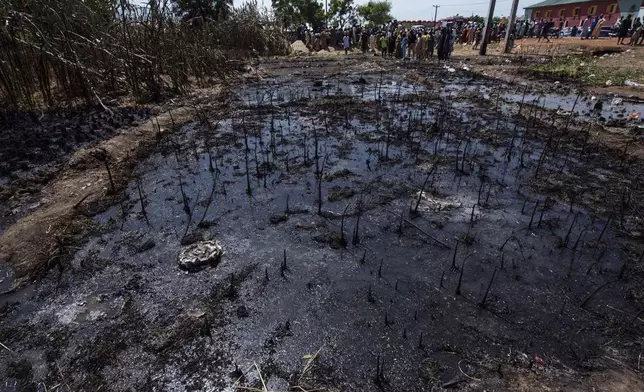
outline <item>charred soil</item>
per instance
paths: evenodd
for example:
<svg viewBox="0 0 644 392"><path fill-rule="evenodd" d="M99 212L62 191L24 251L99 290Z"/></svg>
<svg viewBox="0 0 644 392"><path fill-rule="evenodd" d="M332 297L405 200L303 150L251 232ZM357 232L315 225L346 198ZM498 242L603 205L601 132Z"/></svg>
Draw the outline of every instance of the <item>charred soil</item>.
<svg viewBox="0 0 644 392"><path fill-rule="evenodd" d="M104 164L92 161L84 170L101 174L92 201L103 206L82 215L90 233L78 227L84 243L75 242L59 246L66 252L59 268L47 269L41 279L2 295L0 341L5 352L0 360L0 372L11 391L40 390L56 385L62 391L193 390L642 390L638 361L642 347L644 292L641 236L644 167L638 123L626 115L637 109L638 102L614 102L610 96L596 96L563 81L564 89L549 82L499 79L463 68L465 57L448 64L400 62L354 56L263 60L261 81L249 81L227 92L225 106L219 93L181 110L181 120L164 115L159 127L153 124L138 130L146 140L145 154L132 153L119 177L118 197L107 196L110 187ZM207 240L217 241L225 250L220 263L189 274L178 269L177 256L184 245ZM49 196L72 188L62 211L74 211L84 194L72 186L44 188ZM24 276L33 276L8 256L4 286L22 271ZM117 159L125 159L124 143L103 142L103 149ZM22 220L36 220L46 204L11 226L2 239L6 246ZM160 132L173 123L175 132Z"/></svg>

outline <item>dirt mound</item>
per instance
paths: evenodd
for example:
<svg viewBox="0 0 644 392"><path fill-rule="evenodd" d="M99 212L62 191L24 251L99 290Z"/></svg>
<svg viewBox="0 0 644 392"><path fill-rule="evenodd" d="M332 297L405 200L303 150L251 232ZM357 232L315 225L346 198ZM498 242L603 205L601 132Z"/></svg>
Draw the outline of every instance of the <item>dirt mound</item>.
<svg viewBox="0 0 644 392"><path fill-rule="evenodd" d="M342 52L338 52L334 49L331 47L329 47L328 50L322 49L313 53L317 56L323 57L334 56L335 56L339 54L345 54Z"/></svg>
<svg viewBox="0 0 644 392"><path fill-rule="evenodd" d="M291 44L291 48L293 53L296 54L307 54L311 52L301 40L298 40Z"/></svg>
<svg viewBox="0 0 644 392"><path fill-rule="evenodd" d="M358 64L354 67L356 72L380 72L384 70L380 65L374 62L364 62Z"/></svg>

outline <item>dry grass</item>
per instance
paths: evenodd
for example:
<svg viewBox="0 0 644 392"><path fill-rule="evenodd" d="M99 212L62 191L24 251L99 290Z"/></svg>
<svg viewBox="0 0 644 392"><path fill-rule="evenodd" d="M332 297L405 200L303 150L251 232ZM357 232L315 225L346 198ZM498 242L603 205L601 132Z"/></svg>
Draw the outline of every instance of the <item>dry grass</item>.
<svg viewBox="0 0 644 392"><path fill-rule="evenodd" d="M628 80L640 83L644 83L644 78L643 69L640 64L633 64L629 67L616 67L612 65L604 65L602 61L596 57L567 55L554 58L553 60L545 64L538 64L531 67L532 70L549 74L555 77L561 77L576 80L586 85L616 85L621 86Z"/></svg>
<svg viewBox="0 0 644 392"><path fill-rule="evenodd" d="M229 20L221 22L194 20L182 22L170 10L168 0L150 0L144 8L126 0L93 1L73 0L52 1L48 0L0 0L0 84L0 103L16 107L55 106L62 103L71 104L79 102L100 103L107 97L129 94L139 101L159 99L168 92L184 92L196 80L225 77L238 66L231 59L246 57L251 52L262 54L287 54L289 47L283 37L252 3L234 10Z"/></svg>

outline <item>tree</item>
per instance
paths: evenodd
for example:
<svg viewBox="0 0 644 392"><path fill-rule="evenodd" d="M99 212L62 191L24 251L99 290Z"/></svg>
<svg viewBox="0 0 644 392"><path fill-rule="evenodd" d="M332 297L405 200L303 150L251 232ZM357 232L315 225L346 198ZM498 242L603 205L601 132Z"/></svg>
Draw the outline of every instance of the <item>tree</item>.
<svg viewBox="0 0 644 392"><path fill-rule="evenodd" d="M233 0L214 0L214 12L215 20L228 20L231 15L233 7Z"/></svg>
<svg viewBox="0 0 644 392"><path fill-rule="evenodd" d="M485 18L482 18L484 17L477 15L473 15L475 16L469 17L470 21L477 23L483 24L485 22Z"/></svg>
<svg viewBox="0 0 644 392"><path fill-rule="evenodd" d="M223 20L228 19L231 13L233 5L233 0L176 0L175 9L177 14L181 16L185 20L196 18L200 17L204 19L219 20Z"/></svg>
<svg viewBox="0 0 644 392"><path fill-rule="evenodd" d="M368 25L383 25L393 18L390 14L391 10L391 2L384 0L379 1L371 0L366 4L357 6L357 11L358 15L366 21Z"/></svg>
<svg viewBox="0 0 644 392"><path fill-rule="evenodd" d="M357 24L357 17L356 8L353 3L353 0L331 0L327 17L330 22L330 25L337 28L343 28L352 25Z"/></svg>
<svg viewBox="0 0 644 392"><path fill-rule="evenodd" d="M272 0L272 7L274 11L276 18L280 22L282 26L290 27L298 23L299 19L297 13L294 2L290 0Z"/></svg>
<svg viewBox="0 0 644 392"><path fill-rule="evenodd" d="M324 27L325 21L324 9L321 3L320 3L315 0L296 0L297 7L303 19L302 22L306 22L311 24L315 29Z"/></svg>
<svg viewBox="0 0 644 392"><path fill-rule="evenodd" d="M275 14L278 20L286 27L292 27L304 23L310 23L315 28L320 28L324 26L324 11L321 3L319 3L315 0L273 0L272 3Z"/></svg>

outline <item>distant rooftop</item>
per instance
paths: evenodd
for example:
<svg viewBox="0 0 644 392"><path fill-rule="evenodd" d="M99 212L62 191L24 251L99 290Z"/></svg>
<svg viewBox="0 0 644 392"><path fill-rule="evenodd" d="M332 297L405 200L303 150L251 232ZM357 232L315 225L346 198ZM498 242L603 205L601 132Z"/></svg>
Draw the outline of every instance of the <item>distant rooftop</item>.
<svg viewBox="0 0 644 392"><path fill-rule="evenodd" d="M587 3L595 1L596 0L546 0L523 8L526 9L540 8L542 7L557 6L570 4L583 3Z"/></svg>
<svg viewBox="0 0 644 392"><path fill-rule="evenodd" d="M400 24L419 24L417 25L424 24L432 24L435 22L431 20L402 20L397 22Z"/></svg>

